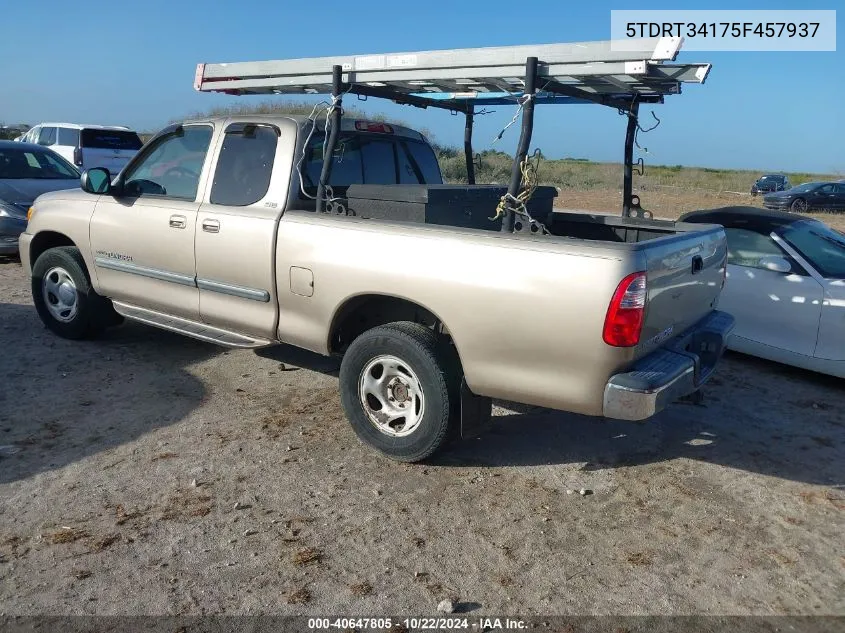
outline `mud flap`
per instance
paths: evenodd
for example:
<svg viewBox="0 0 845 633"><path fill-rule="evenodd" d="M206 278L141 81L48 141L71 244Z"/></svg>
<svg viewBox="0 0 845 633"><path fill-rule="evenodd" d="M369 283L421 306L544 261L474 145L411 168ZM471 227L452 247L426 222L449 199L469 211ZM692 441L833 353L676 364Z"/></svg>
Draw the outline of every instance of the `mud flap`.
<svg viewBox="0 0 845 633"><path fill-rule="evenodd" d="M469 388L464 378L462 378L460 393L460 433L461 439L466 439L476 437L490 427L492 419L492 398L475 395Z"/></svg>

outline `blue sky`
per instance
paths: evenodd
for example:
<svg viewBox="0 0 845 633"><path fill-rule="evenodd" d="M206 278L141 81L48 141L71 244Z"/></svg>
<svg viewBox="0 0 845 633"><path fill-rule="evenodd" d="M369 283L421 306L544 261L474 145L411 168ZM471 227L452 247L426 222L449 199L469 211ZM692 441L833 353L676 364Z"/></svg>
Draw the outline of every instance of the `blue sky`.
<svg viewBox="0 0 845 633"><path fill-rule="evenodd" d="M33 123L49 120L128 125L141 130L155 130L174 118L215 105L262 99L194 93L192 85L195 63L392 52L449 48L595 40L610 38L610 9L631 7L628 3L572 2L560 0L460 2L290 2L247 0L213 3L190 0L148 0L140 4L57 0L24 3L7 0L1 10L3 26L0 55L0 121ZM705 85L691 85L655 109L663 124L640 141L649 150L645 162L766 170L803 170L845 174L845 43L835 52L758 53L752 52L681 52L678 61L711 61L714 67ZM533 144L550 157L572 156L612 162L621 158L625 121L614 111L596 105L538 107ZM438 143L461 144L463 120L441 111L425 111L372 100L366 104L350 101L369 111L386 113L432 131ZM642 9L794 9L796 3L777 0L704 3L681 1L645 3ZM478 119L475 138L477 150L489 147L496 134L513 115L514 107L498 107L494 114ZM836 9L841 42L845 12L840 0L818 0L810 9ZM514 149L519 130L515 125L496 146L510 152Z"/></svg>

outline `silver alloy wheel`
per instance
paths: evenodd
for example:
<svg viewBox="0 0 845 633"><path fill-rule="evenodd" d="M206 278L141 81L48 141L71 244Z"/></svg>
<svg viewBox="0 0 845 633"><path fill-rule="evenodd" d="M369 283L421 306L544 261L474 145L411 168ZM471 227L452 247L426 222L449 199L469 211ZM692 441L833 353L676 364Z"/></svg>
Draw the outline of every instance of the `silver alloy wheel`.
<svg viewBox="0 0 845 633"><path fill-rule="evenodd" d="M402 437L413 433L421 422L424 412L424 395L420 381L409 365L397 357L389 355L382 355L371 360L361 372L359 382L359 399L369 419L380 432L393 437Z"/></svg>
<svg viewBox="0 0 845 633"><path fill-rule="evenodd" d="M78 310L78 298L76 286L69 273L61 267L54 267L49 269L42 279L42 295L46 305L52 317L61 322L67 323L74 319Z"/></svg>

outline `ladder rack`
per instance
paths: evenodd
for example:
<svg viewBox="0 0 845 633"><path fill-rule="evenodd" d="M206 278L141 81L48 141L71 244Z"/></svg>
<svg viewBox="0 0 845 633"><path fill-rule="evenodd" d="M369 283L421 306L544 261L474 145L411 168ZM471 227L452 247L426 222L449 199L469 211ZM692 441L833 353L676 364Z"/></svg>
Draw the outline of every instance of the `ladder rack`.
<svg viewBox="0 0 845 633"><path fill-rule="evenodd" d="M521 185L520 163L525 159L532 135L534 104L555 103L596 103L618 109L629 116L625 143L623 215L632 215L640 206L632 192L632 163L639 105L663 103L665 95L680 94L683 83L704 84L712 65L705 63L674 64L684 38L661 37L632 40L479 48L246 62L198 64L194 82L195 90L236 95L332 95L334 104L339 104L346 93L385 99L422 108L433 107L466 114L465 150L469 183L474 184L474 165L471 141L476 106L520 103L522 107L522 130L513 169L510 194L515 196ZM340 108L330 109L331 127L326 152L333 150L340 121ZM323 195L333 162L325 160L318 188L318 211L324 207ZM508 211L502 230L513 229L513 213Z"/></svg>

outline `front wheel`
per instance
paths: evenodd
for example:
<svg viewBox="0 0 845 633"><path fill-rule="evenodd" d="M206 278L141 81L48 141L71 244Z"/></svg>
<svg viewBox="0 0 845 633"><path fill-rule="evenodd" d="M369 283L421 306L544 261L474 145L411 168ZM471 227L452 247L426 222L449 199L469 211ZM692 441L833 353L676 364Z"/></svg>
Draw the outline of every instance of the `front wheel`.
<svg viewBox="0 0 845 633"><path fill-rule="evenodd" d="M342 405L353 430L362 442L393 459L405 462L416 462L431 456L441 447L447 438L452 410L448 376L448 357L440 349L433 331L417 323L399 322L373 328L355 339L343 357L340 370L340 389Z"/></svg>
<svg viewBox="0 0 845 633"><path fill-rule="evenodd" d="M791 203L790 208L792 212L801 213L805 212L807 209L807 203L805 199L801 198L797 198Z"/></svg>
<svg viewBox="0 0 845 633"><path fill-rule="evenodd" d="M32 268L32 297L37 311L43 323L56 334L69 339L81 339L94 336L107 326L120 321L109 300L97 294L92 287L81 253L74 247L63 246L49 249L39 256Z"/></svg>

